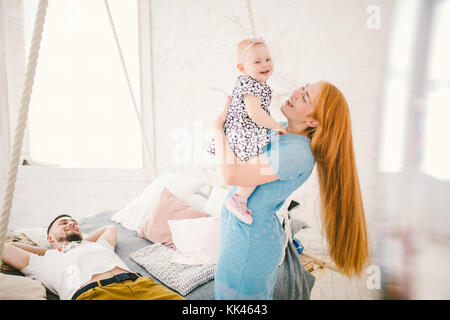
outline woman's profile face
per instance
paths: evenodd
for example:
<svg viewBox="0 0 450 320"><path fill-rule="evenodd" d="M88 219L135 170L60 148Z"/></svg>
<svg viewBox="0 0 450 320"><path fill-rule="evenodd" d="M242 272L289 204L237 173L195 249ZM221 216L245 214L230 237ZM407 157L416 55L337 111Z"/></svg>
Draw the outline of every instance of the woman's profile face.
<svg viewBox="0 0 450 320"><path fill-rule="evenodd" d="M317 83L308 84L295 90L289 98L281 107L281 110L287 119L292 120L298 122L304 122L312 119L311 116L314 110L314 100L317 95L320 91L322 84L321 82L315 82Z"/></svg>

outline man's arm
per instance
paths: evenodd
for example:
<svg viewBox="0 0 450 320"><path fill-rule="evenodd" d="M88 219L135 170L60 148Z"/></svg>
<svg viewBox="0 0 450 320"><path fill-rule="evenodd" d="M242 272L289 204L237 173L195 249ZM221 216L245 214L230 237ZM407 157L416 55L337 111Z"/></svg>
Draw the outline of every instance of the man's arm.
<svg viewBox="0 0 450 320"><path fill-rule="evenodd" d="M10 243L4 243L4 247L3 254L2 258L3 262L19 270L21 270L28 266L31 253L24 250Z"/></svg>
<svg viewBox="0 0 450 320"><path fill-rule="evenodd" d="M36 254L41 256L45 255L46 251L46 249L38 246L33 246L25 244L18 242L11 242L10 244L15 246L25 251Z"/></svg>
<svg viewBox="0 0 450 320"><path fill-rule="evenodd" d="M107 225L109 226L102 227L93 232L88 236L83 240L85 240L95 242L100 238L105 240L113 247L115 247L117 240L117 228L113 225Z"/></svg>

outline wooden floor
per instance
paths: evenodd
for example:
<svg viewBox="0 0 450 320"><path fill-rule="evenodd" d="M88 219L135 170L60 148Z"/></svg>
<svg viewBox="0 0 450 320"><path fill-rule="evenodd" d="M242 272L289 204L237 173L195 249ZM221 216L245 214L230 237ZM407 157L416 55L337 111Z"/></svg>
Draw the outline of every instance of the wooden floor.
<svg viewBox="0 0 450 320"><path fill-rule="evenodd" d="M321 273L316 281L311 293L311 300L375 300L382 299L382 289L369 289L366 284L367 276L363 276L360 278L349 278L339 273L325 269L318 270L313 271Z"/></svg>

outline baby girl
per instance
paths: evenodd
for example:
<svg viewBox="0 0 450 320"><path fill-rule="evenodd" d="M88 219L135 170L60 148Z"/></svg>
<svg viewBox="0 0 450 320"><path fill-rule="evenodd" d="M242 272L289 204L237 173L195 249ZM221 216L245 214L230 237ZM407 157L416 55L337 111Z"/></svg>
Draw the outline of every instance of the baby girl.
<svg viewBox="0 0 450 320"><path fill-rule="evenodd" d="M232 95L231 101L228 111L227 119L224 125L224 131L231 148L235 153L239 161L243 162L262 153L264 147L270 142L269 129L281 134L286 134L285 128L270 116L269 107L271 100L272 89L266 83L273 71L273 63L267 46L261 38L255 39L246 39L240 42L237 47L237 68L242 74L238 76ZM243 222L249 224L253 222L252 213L247 207L247 200L257 186L245 187L239 186L234 195L225 202L226 208ZM214 141L208 146L208 153L215 155Z"/></svg>

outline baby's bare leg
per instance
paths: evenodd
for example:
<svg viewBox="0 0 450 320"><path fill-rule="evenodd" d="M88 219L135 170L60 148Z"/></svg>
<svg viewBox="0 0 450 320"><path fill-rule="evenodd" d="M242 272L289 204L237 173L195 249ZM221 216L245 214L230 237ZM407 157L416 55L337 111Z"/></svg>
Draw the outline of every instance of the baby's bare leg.
<svg viewBox="0 0 450 320"><path fill-rule="evenodd" d="M250 196L255 189L255 186L246 187L242 187L242 186L237 188L235 193L232 197L228 198L225 202L225 207L233 214L239 219L243 222L247 224L252 224L253 220L252 213L247 207L247 201Z"/></svg>
<svg viewBox="0 0 450 320"><path fill-rule="evenodd" d="M239 186L236 191L237 195L238 194L246 200L248 199L248 198L253 192L256 188L256 186Z"/></svg>

